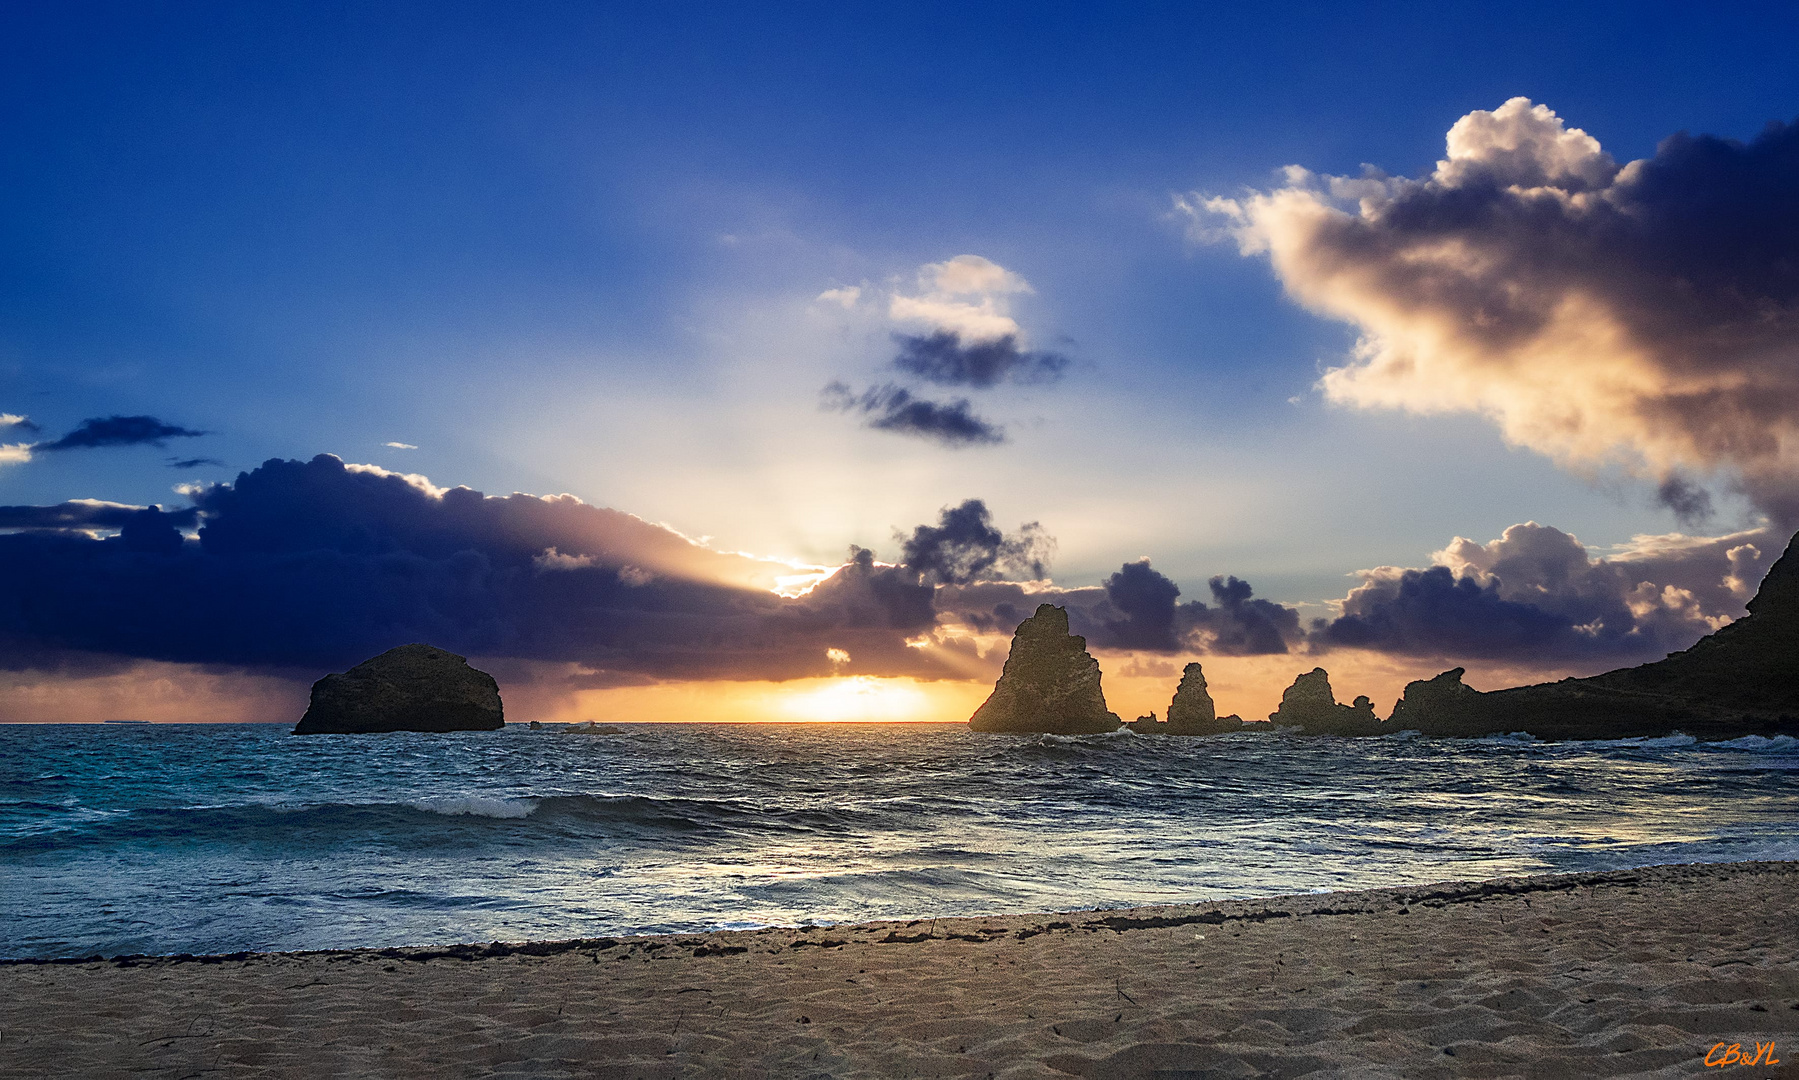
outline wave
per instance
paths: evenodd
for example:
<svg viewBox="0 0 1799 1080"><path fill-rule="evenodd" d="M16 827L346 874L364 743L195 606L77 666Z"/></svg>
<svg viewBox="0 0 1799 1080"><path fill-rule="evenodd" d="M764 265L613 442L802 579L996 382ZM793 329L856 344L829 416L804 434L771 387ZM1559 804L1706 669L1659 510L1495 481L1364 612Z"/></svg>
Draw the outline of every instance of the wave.
<svg viewBox="0 0 1799 1080"><path fill-rule="evenodd" d="M531 796L439 795L388 803L236 804L141 808L101 812L48 806L36 812L34 826L0 842L0 852L27 853L159 844L253 847L264 844L325 848L339 846L346 837L385 837L411 844L465 846L488 835L514 842L535 836L547 842L581 837L679 843L683 837L707 839L726 835L823 834L842 836L885 828L893 813L879 808L818 807L785 797L778 801L583 794ZM47 822L51 808L62 812L63 820Z"/></svg>
<svg viewBox="0 0 1799 1080"><path fill-rule="evenodd" d="M469 796L438 797L406 801L403 805L426 812L448 816L473 816L505 820L529 817L542 804L540 799Z"/></svg>

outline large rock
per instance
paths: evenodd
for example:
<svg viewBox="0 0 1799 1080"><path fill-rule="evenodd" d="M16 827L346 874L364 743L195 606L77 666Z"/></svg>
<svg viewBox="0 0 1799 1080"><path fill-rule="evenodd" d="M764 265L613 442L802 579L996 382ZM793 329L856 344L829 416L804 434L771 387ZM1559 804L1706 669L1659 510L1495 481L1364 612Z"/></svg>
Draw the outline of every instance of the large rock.
<svg viewBox="0 0 1799 1080"><path fill-rule="evenodd" d="M1194 662L1186 665L1181 679L1167 712L1166 733L1173 735L1206 735L1241 730L1243 726L1241 720L1235 716L1218 718L1200 663Z"/></svg>
<svg viewBox="0 0 1799 1080"><path fill-rule="evenodd" d="M343 673L327 675L313 685L309 708L294 730L294 734L345 733L356 734L401 731L439 732L500 729L504 725L502 704L495 678L468 665L464 657L425 644L411 644L391 649Z"/></svg>
<svg viewBox="0 0 1799 1080"><path fill-rule="evenodd" d="M1299 676L1284 693L1279 707L1268 718L1278 725L1298 726L1307 734L1363 735L1379 733L1382 729L1369 698L1358 696L1352 706L1337 703L1326 671L1320 667Z"/></svg>
<svg viewBox="0 0 1799 1080"><path fill-rule="evenodd" d="M1107 709L1102 689L1100 665L1086 650L1085 638L1070 634L1066 609L1044 603L1017 628L1003 671L991 695L969 720L970 729L987 732L1040 732L1064 734L1104 733L1121 728L1121 718Z"/></svg>
<svg viewBox="0 0 1799 1080"><path fill-rule="evenodd" d="M1661 661L1584 678L1481 693L1461 684L1462 668L1408 685L1386 728L1415 729L1429 735L1469 737L1522 731L1543 739L1609 739L1682 733L1703 739L1728 739L1748 735L1799 734L1799 535L1770 570L1748 608L1749 614Z"/></svg>

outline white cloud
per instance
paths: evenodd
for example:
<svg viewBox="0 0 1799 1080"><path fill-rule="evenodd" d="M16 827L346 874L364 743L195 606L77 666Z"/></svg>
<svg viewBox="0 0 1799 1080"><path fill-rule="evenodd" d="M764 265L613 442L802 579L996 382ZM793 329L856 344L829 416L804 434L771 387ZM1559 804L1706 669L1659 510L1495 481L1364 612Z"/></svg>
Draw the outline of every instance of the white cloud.
<svg viewBox="0 0 1799 1080"><path fill-rule="evenodd" d="M837 304L846 310L853 308L861 296L862 288L858 286L849 286L826 290L815 298L817 302Z"/></svg>
<svg viewBox="0 0 1799 1080"><path fill-rule="evenodd" d="M392 441L382 443L385 447L404 450L415 450L419 448L417 445L403 442Z"/></svg>
<svg viewBox="0 0 1799 1080"><path fill-rule="evenodd" d="M967 254L921 267L918 274L919 295L894 294L889 301L888 315L896 321L925 323L933 330L951 332L966 342L980 342L1020 336L1019 324L1010 316L1008 296L1033 292L1030 286L1021 276L981 256Z"/></svg>
<svg viewBox="0 0 1799 1080"><path fill-rule="evenodd" d="M17 464L28 462L32 459L32 443L16 443L14 444L0 444L0 465Z"/></svg>
<svg viewBox="0 0 1799 1080"><path fill-rule="evenodd" d="M1354 407L1483 414L1510 440L1578 468L1614 464L1665 482L1685 469L1727 475L1781 523L1799 522L1799 275L1792 258L1799 245L1799 126L1772 125L1748 145L1705 136L1673 135L1649 158L1619 167L1594 139L1542 106L1517 97L1495 110L1470 113L1449 129L1444 159L1424 178L1319 176L1293 166L1280 187L1234 199L1195 195L1179 201L1200 240L1229 235L1246 255L1266 254L1290 295L1311 309L1354 325L1362 334L1349 363L1325 373L1320 385L1329 400Z"/></svg>

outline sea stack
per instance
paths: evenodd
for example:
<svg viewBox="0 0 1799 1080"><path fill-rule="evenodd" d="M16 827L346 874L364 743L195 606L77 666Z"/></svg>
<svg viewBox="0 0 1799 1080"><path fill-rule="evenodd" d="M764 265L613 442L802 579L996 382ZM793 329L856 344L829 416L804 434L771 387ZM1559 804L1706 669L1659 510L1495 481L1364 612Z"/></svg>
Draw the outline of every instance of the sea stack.
<svg viewBox="0 0 1799 1080"><path fill-rule="evenodd" d="M358 734L402 731L435 732L501 729L504 725L502 704L495 678L469 666L464 657L424 644L410 644L392 649L339 674L327 675L312 686L310 705L293 734Z"/></svg>
<svg viewBox="0 0 1799 1080"><path fill-rule="evenodd" d="M1795 536L1769 571L1743 617L1664 660L1589 677L1482 693L1463 684L1461 667L1408 685L1386 728L1417 730L1427 735L1465 737L1521 732L1546 740L1652 737L1678 732L1705 740L1730 739L1748 735L1799 735L1799 536Z"/></svg>
<svg viewBox="0 0 1799 1080"><path fill-rule="evenodd" d="M1216 715L1215 705L1210 696L1201 664L1194 662L1186 665L1181 679L1167 712L1166 733L1172 735L1205 735L1241 730L1243 722L1235 716L1220 718Z"/></svg>
<svg viewBox="0 0 1799 1080"><path fill-rule="evenodd" d="M1354 705L1337 704L1326 670L1319 667L1297 677L1294 683L1284 693L1279 708L1268 717L1275 724L1297 726L1307 734L1365 735L1377 733L1382 729L1369 699L1363 695L1357 698Z"/></svg>
<svg viewBox="0 0 1799 1080"><path fill-rule="evenodd" d="M1106 708L1099 664L1086 650L1086 638L1070 634L1066 609L1043 603L1035 614L1017 627L1002 674L988 700L970 717L971 730L987 732L1082 734L1110 732L1121 728L1122 720Z"/></svg>

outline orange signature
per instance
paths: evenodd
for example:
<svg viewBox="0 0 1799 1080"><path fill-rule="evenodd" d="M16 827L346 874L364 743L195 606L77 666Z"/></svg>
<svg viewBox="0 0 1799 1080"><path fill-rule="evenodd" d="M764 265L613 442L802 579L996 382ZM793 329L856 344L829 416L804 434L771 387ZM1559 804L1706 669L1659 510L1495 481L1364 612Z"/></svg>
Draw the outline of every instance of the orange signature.
<svg viewBox="0 0 1799 1080"><path fill-rule="evenodd" d="M1774 1056L1775 1043L1771 1041L1765 1045L1758 1042L1754 1043L1755 1050L1753 1054L1744 1051L1740 1043L1727 1044L1723 1042L1716 1043L1704 1057L1704 1065L1708 1067L1720 1067L1734 1065L1773 1065L1781 1063Z"/></svg>

